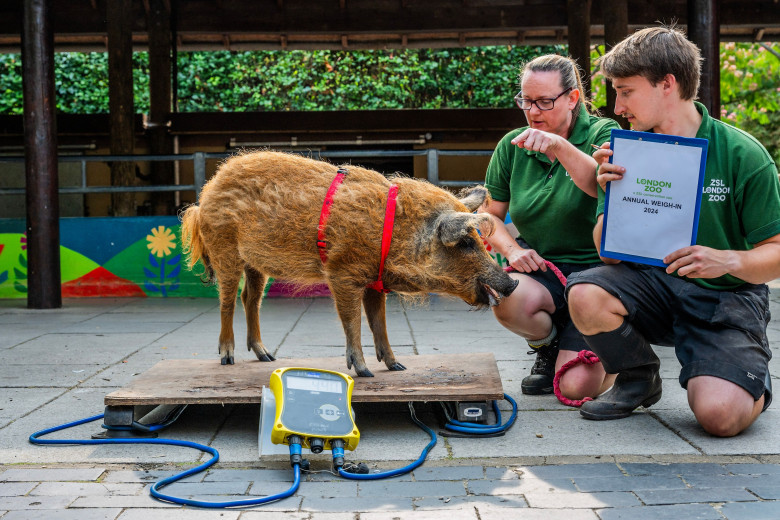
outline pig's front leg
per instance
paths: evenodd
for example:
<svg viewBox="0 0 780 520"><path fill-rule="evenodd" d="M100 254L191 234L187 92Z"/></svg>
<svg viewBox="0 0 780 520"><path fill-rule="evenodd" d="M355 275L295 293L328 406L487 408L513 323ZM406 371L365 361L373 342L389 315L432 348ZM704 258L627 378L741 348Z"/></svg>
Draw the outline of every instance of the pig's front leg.
<svg viewBox="0 0 780 520"><path fill-rule="evenodd" d="M372 372L367 368L361 347L361 299L364 288L357 288L351 285L330 283L329 286L334 298L336 307L346 336L346 361L348 370L354 365L355 372L361 377L373 377Z"/></svg>
<svg viewBox="0 0 780 520"><path fill-rule="evenodd" d="M405 370L405 366L398 362L396 360L388 339L386 325L386 295L383 293L370 288L365 290L363 297L363 304L368 322L372 332L374 340L376 355L379 361L384 361L388 369L392 371Z"/></svg>

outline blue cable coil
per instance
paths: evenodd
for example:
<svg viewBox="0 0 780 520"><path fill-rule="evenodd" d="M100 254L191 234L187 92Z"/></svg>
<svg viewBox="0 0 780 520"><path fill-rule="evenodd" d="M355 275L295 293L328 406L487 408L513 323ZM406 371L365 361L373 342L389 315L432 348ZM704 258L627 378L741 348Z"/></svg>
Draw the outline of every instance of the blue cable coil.
<svg viewBox="0 0 780 520"><path fill-rule="evenodd" d="M512 406L512 414L506 423L502 424L502 415L495 400L492 405L496 416L497 425L487 425L472 423L468 423L450 419L445 425L445 429L461 433L480 435L499 433L504 431L510 428L516 420L517 412L517 404L515 400L507 394L503 394L504 399L510 402Z"/></svg>

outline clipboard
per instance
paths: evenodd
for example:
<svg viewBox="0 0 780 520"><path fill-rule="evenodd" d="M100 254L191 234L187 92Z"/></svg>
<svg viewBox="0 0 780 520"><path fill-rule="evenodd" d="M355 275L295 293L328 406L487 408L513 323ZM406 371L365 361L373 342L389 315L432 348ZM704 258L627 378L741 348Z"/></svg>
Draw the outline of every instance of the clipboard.
<svg viewBox="0 0 780 520"><path fill-rule="evenodd" d="M607 182L600 252L603 257L663 267L667 265L661 260L669 253L696 242L708 146L708 140L619 129L612 129L610 143L613 154L608 161L627 168L622 180Z"/></svg>

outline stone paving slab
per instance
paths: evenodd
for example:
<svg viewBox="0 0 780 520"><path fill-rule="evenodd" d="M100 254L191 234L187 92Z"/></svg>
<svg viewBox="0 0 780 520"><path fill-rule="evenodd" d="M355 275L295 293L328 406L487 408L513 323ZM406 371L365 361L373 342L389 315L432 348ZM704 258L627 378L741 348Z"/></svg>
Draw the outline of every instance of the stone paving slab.
<svg viewBox="0 0 780 520"><path fill-rule="evenodd" d="M646 505L665 505L687 503L735 502L755 500L756 497L743 488L701 488L677 490L672 489L656 490L635 490L634 492L639 499Z"/></svg>
<svg viewBox="0 0 780 520"><path fill-rule="evenodd" d="M723 520L723 518L717 510L711 506L706 504L681 504L679 505L656 506L605 509L597 510L600 520L679 520L683 519L688 520Z"/></svg>
<svg viewBox="0 0 780 520"><path fill-rule="evenodd" d="M730 520L777 520L780 516L780 502L751 502L749 503L744 502L740 503L727 503L717 508L722 515Z"/></svg>
<svg viewBox="0 0 780 520"><path fill-rule="evenodd" d="M765 479L761 479L764 480L764 484L753 483L746 485L746 489L760 498L764 500L780 500L780 485L778 485L776 481L770 483Z"/></svg>
<svg viewBox="0 0 780 520"><path fill-rule="evenodd" d="M75 497L84 496L104 496L127 495L138 495L143 489L143 485L122 483L84 482L43 482L37 486L28 494L31 496L71 496Z"/></svg>
<svg viewBox="0 0 780 520"><path fill-rule="evenodd" d="M0 476L0 482L56 482L67 481L76 482L80 481L89 482L95 481L106 471L102 468L78 469L58 469L54 468L38 469L13 469L6 469Z"/></svg>
<svg viewBox="0 0 780 520"><path fill-rule="evenodd" d="M441 520L442 516L442 511L437 511L417 510L413 512L406 512L402 515L395 513L360 513L360 520L397 520L400 518L412 518L416 520ZM479 519L474 508L461 510L448 510L446 514L448 519L455 520L475 520ZM312 518L317 519L321 517L316 513Z"/></svg>
<svg viewBox="0 0 780 520"><path fill-rule="evenodd" d="M37 482L0 482L0 497L15 496L21 496L29 494L38 484Z"/></svg>
<svg viewBox="0 0 780 520"><path fill-rule="evenodd" d="M115 520L122 512L122 508L105 508L103 509L95 509L89 510L77 509L57 511L56 516L56 520ZM23 510L11 511L3 517L3 520L50 520L54 517L51 511Z"/></svg>
<svg viewBox="0 0 780 520"><path fill-rule="evenodd" d="M65 389L54 388L6 387L2 389L4 397L0 404L0 428L5 427L13 421L22 416L33 411L63 393Z"/></svg>
<svg viewBox="0 0 780 520"><path fill-rule="evenodd" d="M221 510L195 510L191 509L185 510L156 510L152 509L143 511L133 510L124 512L119 516L117 520L237 520L241 514L241 511Z"/></svg>

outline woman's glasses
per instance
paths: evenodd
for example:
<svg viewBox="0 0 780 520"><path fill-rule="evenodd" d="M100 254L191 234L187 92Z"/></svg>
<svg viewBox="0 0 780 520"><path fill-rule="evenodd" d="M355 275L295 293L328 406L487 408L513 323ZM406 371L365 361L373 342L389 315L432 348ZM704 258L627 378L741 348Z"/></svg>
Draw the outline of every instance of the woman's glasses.
<svg viewBox="0 0 780 520"><path fill-rule="evenodd" d="M539 110L544 111L552 110L554 108L554 104L557 99L571 91L575 87L570 87L554 98L540 98L535 100L527 99L522 97L522 92L518 93L514 98L515 101L518 107L523 110L531 110L532 105L536 105Z"/></svg>

